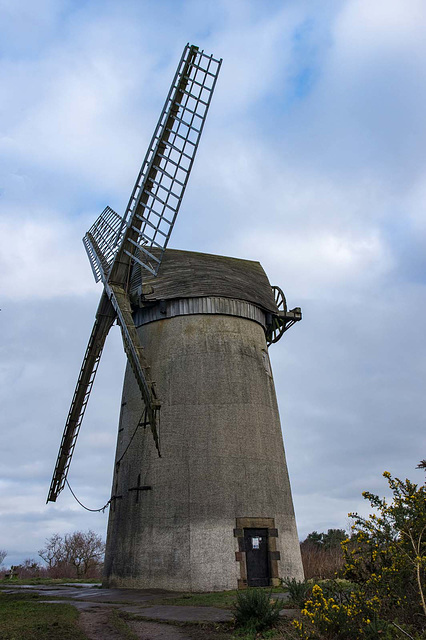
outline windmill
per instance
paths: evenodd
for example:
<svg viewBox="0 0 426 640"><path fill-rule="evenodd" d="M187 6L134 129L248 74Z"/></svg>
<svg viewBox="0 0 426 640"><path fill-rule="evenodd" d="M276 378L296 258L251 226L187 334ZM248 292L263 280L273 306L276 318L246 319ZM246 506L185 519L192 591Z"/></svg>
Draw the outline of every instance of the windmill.
<svg viewBox="0 0 426 640"><path fill-rule="evenodd" d="M124 387L110 509L105 566L106 583L111 585L203 590L223 589L256 584L276 584L281 574L300 579L303 574L272 375L266 346L278 341L285 331L302 317L299 307L289 311L281 288L271 286L259 262L166 249L185 189L222 62L187 44L123 217L107 206L83 239L96 281L102 281L104 287L63 434L47 501L55 501L64 487L77 438L109 329L115 321L120 327L128 363ZM246 452L238 463L244 467L252 458L257 460L237 483L229 478L232 465L228 461L218 475L219 459L245 430L258 440L257 458ZM218 507L220 512L212 525L191 516L195 504L214 519ZM256 396L263 407L261 415L255 410L246 415L240 396L246 396L246 409ZM203 547L216 547L224 536L227 542L212 560ZM224 397L234 397L229 410L220 417ZM268 478L258 476L267 469L272 463L273 469ZM265 446L271 448L266 467ZM159 433L160 413L162 426L161 449ZM223 510L214 502L219 495ZM194 498L201 487L203 496Z"/></svg>

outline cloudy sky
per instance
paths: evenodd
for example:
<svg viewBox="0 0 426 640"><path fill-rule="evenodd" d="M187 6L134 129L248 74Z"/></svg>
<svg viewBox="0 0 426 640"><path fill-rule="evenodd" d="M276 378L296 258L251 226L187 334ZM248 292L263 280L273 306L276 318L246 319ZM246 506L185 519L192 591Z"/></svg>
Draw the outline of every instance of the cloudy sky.
<svg viewBox="0 0 426 640"><path fill-rule="evenodd" d="M91 529L105 535L107 515L83 512L66 489L54 505L45 501L61 435L100 293L80 239L106 204L123 212L183 47L189 41L224 60L199 152L171 242L172 247L260 260L273 283L283 287L290 307L301 306L305 317L270 352L277 389L300 538L313 530L347 526L347 511L366 510L361 491L385 492L384 470L422 483L424 475L414 467L426 455L425 428L426 352L424 334L426 263L426 67L426 2L420 0L40 0L0 0L0 172L0 377L0 547L8 550L7 565L35 556L50 534ZM109 499L124 360L117 327L111 331L68 477L79 498L91 508L100 507Z"/></svg>

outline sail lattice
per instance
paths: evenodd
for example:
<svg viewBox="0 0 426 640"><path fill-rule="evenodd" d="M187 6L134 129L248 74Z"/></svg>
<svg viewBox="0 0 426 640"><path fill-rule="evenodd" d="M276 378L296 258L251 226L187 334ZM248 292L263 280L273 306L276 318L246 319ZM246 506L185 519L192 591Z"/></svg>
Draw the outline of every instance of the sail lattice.
<svg viewBox="0 0 426 640"><path fill-rule="evenodd" d="M186 45L174 79L128 204L123 220L130 232L124 234L123 251L135 262L156 276L179 209L202 132L220 67L222 61L205 54L196 47ZM158 249L154 255L150 248Z"/></svg>
<svg viewBox="0 0 426 640"><path fill-rule="evenodd" d="M107 206L97 219L83 238L83 242L87 252L96 282L101 280L105 281L116 254L120 246L122 238L125 228L122 223L122 217L112 209Z"/></svg>

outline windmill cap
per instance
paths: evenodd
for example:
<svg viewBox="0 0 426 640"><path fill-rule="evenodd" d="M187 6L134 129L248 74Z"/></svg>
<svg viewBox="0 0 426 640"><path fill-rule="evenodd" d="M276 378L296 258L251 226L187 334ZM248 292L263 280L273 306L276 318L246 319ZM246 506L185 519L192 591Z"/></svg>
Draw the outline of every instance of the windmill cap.
<svg viewBox="0 0 426 640"><path fill-rule="evenodd" d="M259 262L231 257L195 252L170 249L166 249L157 277L148 275L143 277L143 293L146 301L215 296L243 300L254 304L267 312L276 313L278 312L269 280L263 268Z"/></svg>

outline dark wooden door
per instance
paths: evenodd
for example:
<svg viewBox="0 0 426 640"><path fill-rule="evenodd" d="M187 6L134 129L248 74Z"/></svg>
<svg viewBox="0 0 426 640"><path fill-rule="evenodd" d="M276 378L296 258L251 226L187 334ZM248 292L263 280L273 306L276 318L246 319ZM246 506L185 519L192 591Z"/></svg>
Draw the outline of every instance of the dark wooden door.
<svg viewBox="0 0 426 640"><path fill-rule="evenodd" d="M269 586L270 582L270 572L268 550L268 529L257 529L251 528L249 529L244 529L244 546L246 555L247 579L249 586Z"/></svg>

